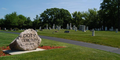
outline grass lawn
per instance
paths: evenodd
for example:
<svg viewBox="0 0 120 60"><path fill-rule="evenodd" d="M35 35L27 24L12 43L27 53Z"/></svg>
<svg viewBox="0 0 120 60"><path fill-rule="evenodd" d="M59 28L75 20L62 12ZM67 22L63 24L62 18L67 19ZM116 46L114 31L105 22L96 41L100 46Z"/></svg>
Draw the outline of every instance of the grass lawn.
<svg viewBox="0 0 120 60"><path fill-rule="evenodd" d="M95 36L92 36L92 32L90 31L85 32L79 31L70 30L69 29L70 33L65 33L63 32L67 30L61 29L63 30L58 30L60 31L53 29L55 30L48 30L44 29L43 31L39 31L38 29L38 33L39 35L48 36L61 38L73 40L87 42L97 44L109 46L120 48L120 33L118 32L119 33L115 33L115 31L95 31ZM14 32L23 32L21 30L19 31L11 31ZM59 31L55 33L54 31Z"/></svg>
<svg viewBox="0 0 120 60"><path fill-rule="evenodd" d="M44 30L42 31L38 31L38 34L41 35L55 37L67 39L79 41L87 42L96 44L105 45L109 46L116 47L120 48L120 33L115 33L115 31L95 31L95 36L92 36L92 32L90 31L85 32L79 31L70 30L69 29L70 33L65 33L63 32L67 30L61 30L56 33L52 34L54 33L51 33L57 30Z"/></svg>
<svg viewBox="0 0 120 60"><path fill-rule="evenodd" d="M48 46L66 46L66 48L54 49L44 51L40 52L34 52L23 54L18 55L14 55L2 57L0 57L0 60L120 60L120 55L118 54L113 53L100 50L90 48L84 47L79 46L65 43L53 41L45 39L42 39L42 41L41 45ZM3 47L1 46L6 46L10 44L18 35L16 34L4 33L0 32L0 46Z"/></svg>

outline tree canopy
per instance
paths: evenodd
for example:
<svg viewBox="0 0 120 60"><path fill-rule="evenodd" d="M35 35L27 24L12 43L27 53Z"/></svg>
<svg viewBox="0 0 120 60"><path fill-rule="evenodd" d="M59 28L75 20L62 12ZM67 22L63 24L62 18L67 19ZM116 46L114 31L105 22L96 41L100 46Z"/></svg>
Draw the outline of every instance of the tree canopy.
<svg viewBox="0 0 120 60"><path fill-rule="evenodd" d="M92 9L87 9L89 10L84 12L76 11L71 14L70 13L68 10L61 8L52 8L44 10L45 11L40 14L41 15L36 15L36 18L35 16L34 21L31 21L30 17L26 17L22 15L18 15L16 14L18 13L14 12L10 14L6 14L4 19L0 19L0 26L2 27L13 28L17 27L18 28L36 28L34 29L38 28L37 29L41 26L43 29L47 24L50 27L52 27L53 24L60 26L62 26L62 28L66 28L66 25L70 23L72 23L72 25L77 25L75 26L79 27L79 25L84 25L89 26L90 29L97 28L101 28L103 25L104 29L106 27L108 27L109 30L111 27L114 27L114 29L117 28L119 28L120 31L120 11L119 7L120 5L120 1L118 0L103 0L103 1L100 5L100 10L96 11L98 10L94 8Z"/></svg>
<svg viewBox="0 0 120 60"><path fill-rule="evenodd" d="M66 24L71 22L71 15L68 10L56 8L52 8L50 9L46 9L42 14L41 12L40 17L43 22L43 24L46 24L44 25L48 24L50 26L54 24L62 26L65 28L65 26Z"/></svg>

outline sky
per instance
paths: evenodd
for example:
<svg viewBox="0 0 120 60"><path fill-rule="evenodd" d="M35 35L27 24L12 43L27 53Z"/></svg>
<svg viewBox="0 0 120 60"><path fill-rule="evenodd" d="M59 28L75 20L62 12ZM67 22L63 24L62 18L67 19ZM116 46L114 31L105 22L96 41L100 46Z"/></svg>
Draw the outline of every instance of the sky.
<svg viewBox="0 0 120 60"><path fill-rule="evenodd" d="M71 13L75 12L76 11L81 11L79 12L88 11L88 9L91 9L96 8L98 11L100 7L100 3L102 3L102 0L0 0L0 20L2 17L3 19L6 14L11 14L13 12L17 12L18 15L21 14L25 16L26 17L30 17L33 22L33 18L35 18L37 14L38 15L39 15L47 9L54 8L62 8L67 10Z"/></svg>

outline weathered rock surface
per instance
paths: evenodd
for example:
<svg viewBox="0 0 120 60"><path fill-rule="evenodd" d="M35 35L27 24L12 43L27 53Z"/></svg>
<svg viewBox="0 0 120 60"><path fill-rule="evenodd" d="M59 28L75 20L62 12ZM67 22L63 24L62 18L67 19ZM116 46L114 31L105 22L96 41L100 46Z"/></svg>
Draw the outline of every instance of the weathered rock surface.
<svg viewBox="0 0 120 60"><path fill-rule="evenodd" d="M25 51L30 50L34 50L38 47L41 42L41 38L40 38L35 30L31 29L28 29L23 32L21 32L19 36L13 40L9 46L10 46L11 50L24 50Z"/></svg>

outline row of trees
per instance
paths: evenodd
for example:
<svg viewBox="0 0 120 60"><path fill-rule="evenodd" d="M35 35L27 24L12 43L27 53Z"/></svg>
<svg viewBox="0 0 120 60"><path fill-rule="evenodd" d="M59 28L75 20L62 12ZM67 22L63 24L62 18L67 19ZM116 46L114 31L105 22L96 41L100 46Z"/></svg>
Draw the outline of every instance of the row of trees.
<svg viewBox="0 0 120 60"><path fill-rule="evenodd" d="M38 15L37 14L35 19L34 17L34 21L31 21L30 17L26 17L22 15L18 15L16 14L18 13L14 12L10 14L6 14L4 19L0 19L0 25L1 27L12 28L17 28L15 27L20 28L37 28L37 29L41 26L44 28L46 25L47 23L51 28L53 24L55 24L59 26L63 26L61 27L66 28L66 26L68 23L72 23L72 24L77 26L77 27L82 24L89 26L91 26L91 27L95 25L89 25L93 23L90 23L90 21L92 22L97 13L96 9L89 9L88 12L77 12L77 11L75 12L71 15L68 10L56 8L52 8L50 9L46 9L42 14L41 12L40 16ZM93 13L94 17L91 17Z"/></svg>
<svg viewBox="0 0 120 60"><path fill-rule="evenodd" d="M61 28L66 28L66 26L68 23L72 23L72 25L77 25L75 26L79 27L79 25L84 25L89 26L90 29L95 28L101 28L102 26L105 27L111 28L112 25L115 28L119 28L119 18L118 20L119 14L119 3L118 5L119 0L103 0L102 4L101 2L100 10L98 12L95 8L93 9L88 9L88 11L84 12L78 12L76 11L71 14L70 13L69 11L65 9L55 8L46 9L44 12L39 15L36 15L36 19L35 17L33 22L32 20L31 22L30 17L26 17L22 15L17 15L16 12L11 13L13 14L9 14L5 15L5 18L4 19L0 19L0 26L3 27L12 28L10 27L14 28L16 27L19 28L37 28L37 29L41 26L43 29L46 25L47 23L49 27L52 27L53 23L54 24L61 26L63 27Z"/></svg>
<svg viewBox="0 0 120 60"><path fill-rule="evenodd" d="M103 2L101 4L99 12L98 11L99 19L100 19L102 24L103 24L104 28L106 25L109 29L112 25L114 28L119 28L120 31L120 19L119 21L120 15L119 17L120 11L119 13L120 9L119 7L120 5L120 0L103 0Z"/></svg>
<svg viewBox="0 0 120 60"><path fill-rule="evenodd" d="M0 25L1 27L12 28L26 28L34 26L32 24L32 20L31 22L30 17L26 17L22 15L18 15L16 14L18 13L14 12L10 14L6 14L4 19L0 19Z"/></svg>

